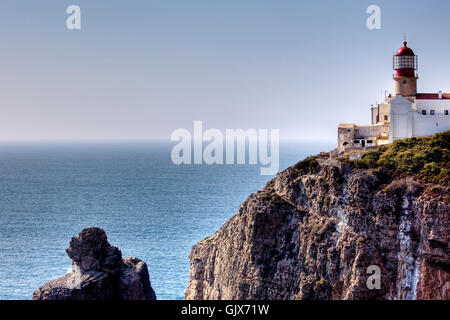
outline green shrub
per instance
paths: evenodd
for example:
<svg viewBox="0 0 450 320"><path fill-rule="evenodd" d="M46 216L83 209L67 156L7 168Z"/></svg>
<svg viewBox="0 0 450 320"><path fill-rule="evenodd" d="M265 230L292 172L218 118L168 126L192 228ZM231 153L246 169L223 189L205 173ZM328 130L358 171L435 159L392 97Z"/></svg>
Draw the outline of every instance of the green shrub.
<svg viewBox="0 0 450 320"><path fill-rule="evenodd" d="M430 137L416 137L399 140L397 140L391 144L382 146L374 150L366 152L360 160L349 161L357 168L372 168L383 167L394 171L400 174L412 175L423 179L427 181L446 185L450 184L450 173L448 168L450 161L450 130L444 132L438 133Z"/></svg>
<svg viewBox="0 0 450 320"><path fill-rule="evenodd" d="M443 168L442 167L440 173L437 177L434 182L440 183L440 184L444 185L448 185L450 181L450 170Z"/></svg>
<svg viewBox="0 0 450 320"><path fill-rule="evenodd" d="M420 183L416 182L415 180L411 178L406 178L408 179L400 179L394 180L383 189L383 192L387 193L400 195L404 193L405 192L407 192L413 195L417 196L421 193L423 189Z"/></svg>
<svg viewBox="0 0 450 320"><path fill-rule="evenodd" d="M431 178L439 176L440 172L441 174L441 169L439 165L438 165L434 162L429 162L431 163L426 163L421 171L421 176L425 178Z"/></svg>
<svg viewBox="0 0 450 320"><path fill-rule="evenodd" d="M312 171L318 167L319 165L317 161L318 156L311 156L309 157L308 157L302 161L298 162L294 167L296 169L300 171L305 171L305 170L309 172Z"/></svg>

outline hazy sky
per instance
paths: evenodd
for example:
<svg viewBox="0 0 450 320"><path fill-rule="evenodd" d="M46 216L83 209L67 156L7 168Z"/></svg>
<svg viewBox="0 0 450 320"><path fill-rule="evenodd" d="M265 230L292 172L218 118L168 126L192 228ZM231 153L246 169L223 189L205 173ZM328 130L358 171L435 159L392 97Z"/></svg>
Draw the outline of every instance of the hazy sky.
<svg viewBox="0 0 450 320"><path fill-rule="evenodd" d="M423 92L443 90L450 92L450 1L372 0L319 1L281 0L197 0L122 1L102 0L41 1L0 0L0 140L71 139L128 139L169 138L172 131L178 128L192 129L194 120L202 120L205 128L279 128L281 138L315 139L335 139L337 125L342 122L370 123L369 106L392 88L392 55L401 45L405 32L409 44L419 56L419 90ZM71 31L66 28L66 8L72 4L80 5L82 12L82 29ZM374 3L381 7L382 30L369 31L366 26L366 8Z"/></svg>

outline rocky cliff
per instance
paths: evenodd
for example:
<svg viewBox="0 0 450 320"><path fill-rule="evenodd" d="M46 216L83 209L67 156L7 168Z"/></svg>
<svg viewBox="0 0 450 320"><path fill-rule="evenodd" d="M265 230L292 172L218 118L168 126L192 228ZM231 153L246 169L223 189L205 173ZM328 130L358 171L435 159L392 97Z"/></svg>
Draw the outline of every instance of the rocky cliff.
<svg viewBox="0 0 450 320"><path fill-rule="evenodd" d="M418 181L410 177L391 177L392 172L383 168L371 169L359 169L349 162L330 159L310 158L278 174L260 191L249 196L237 213L214 234L195 245L188 256L191 263L188 287L185 292L185 299L450 299L450 286L449 225L450 199L448 186Z"/></svg>
<svg viewBox="0 0 450 320"><path fill-rule="evenodd" d="M66 252L72 260L72 272L42 285L33 295L33 300L155 300L156 296L151 286L146 263L136 258L128 258L122 259L121 250L109 244L104 230L97 228L89 228L82 231L77 237L73 237Z"/></svg>

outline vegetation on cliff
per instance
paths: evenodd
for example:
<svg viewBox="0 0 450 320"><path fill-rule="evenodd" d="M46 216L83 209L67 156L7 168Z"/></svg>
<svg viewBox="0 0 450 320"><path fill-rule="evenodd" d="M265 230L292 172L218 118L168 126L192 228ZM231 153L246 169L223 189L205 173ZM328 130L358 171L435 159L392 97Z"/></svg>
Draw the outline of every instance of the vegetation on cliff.
<svg viewBox="0 0 450 320"><path fill-rule="evenodd" d="M438 183L444 185L450 185L450 131L441 132L429 137L414 137L395 141L391 144L383 146L365 153L361 159L351 161L356 168L376 168L383 167L390 170L397 175L407 175L414 176L427 182Z"/></svg>

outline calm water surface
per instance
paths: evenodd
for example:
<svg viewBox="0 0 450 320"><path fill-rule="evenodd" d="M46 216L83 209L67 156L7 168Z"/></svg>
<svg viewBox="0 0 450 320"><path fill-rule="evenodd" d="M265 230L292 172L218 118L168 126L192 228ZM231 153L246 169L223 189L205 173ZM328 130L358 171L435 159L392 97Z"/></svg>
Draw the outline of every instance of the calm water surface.
<svg viewBox="0 0 450 320"><path fill-rule="evenodd" d="M239 206L249 194L263 187L273 177L260 175L258 166L249 165L181 166L173 165L170 159L170 151L173 144L158 142L120 142L114 143L0 143L0 299L30 299L34 290L47 281L66 273L72 264L65 252L70 238L86 227L97 226L105 229L110 243L120 248L124 256L137 256L148 263L152 285L159 299L182 299L187 284L189 268L188 254L192 245L214 232L227 220L236 213ZM312 154L332 149L334 142L296 143L281 143L280 158L280 170L285 168Z"/></svg>

